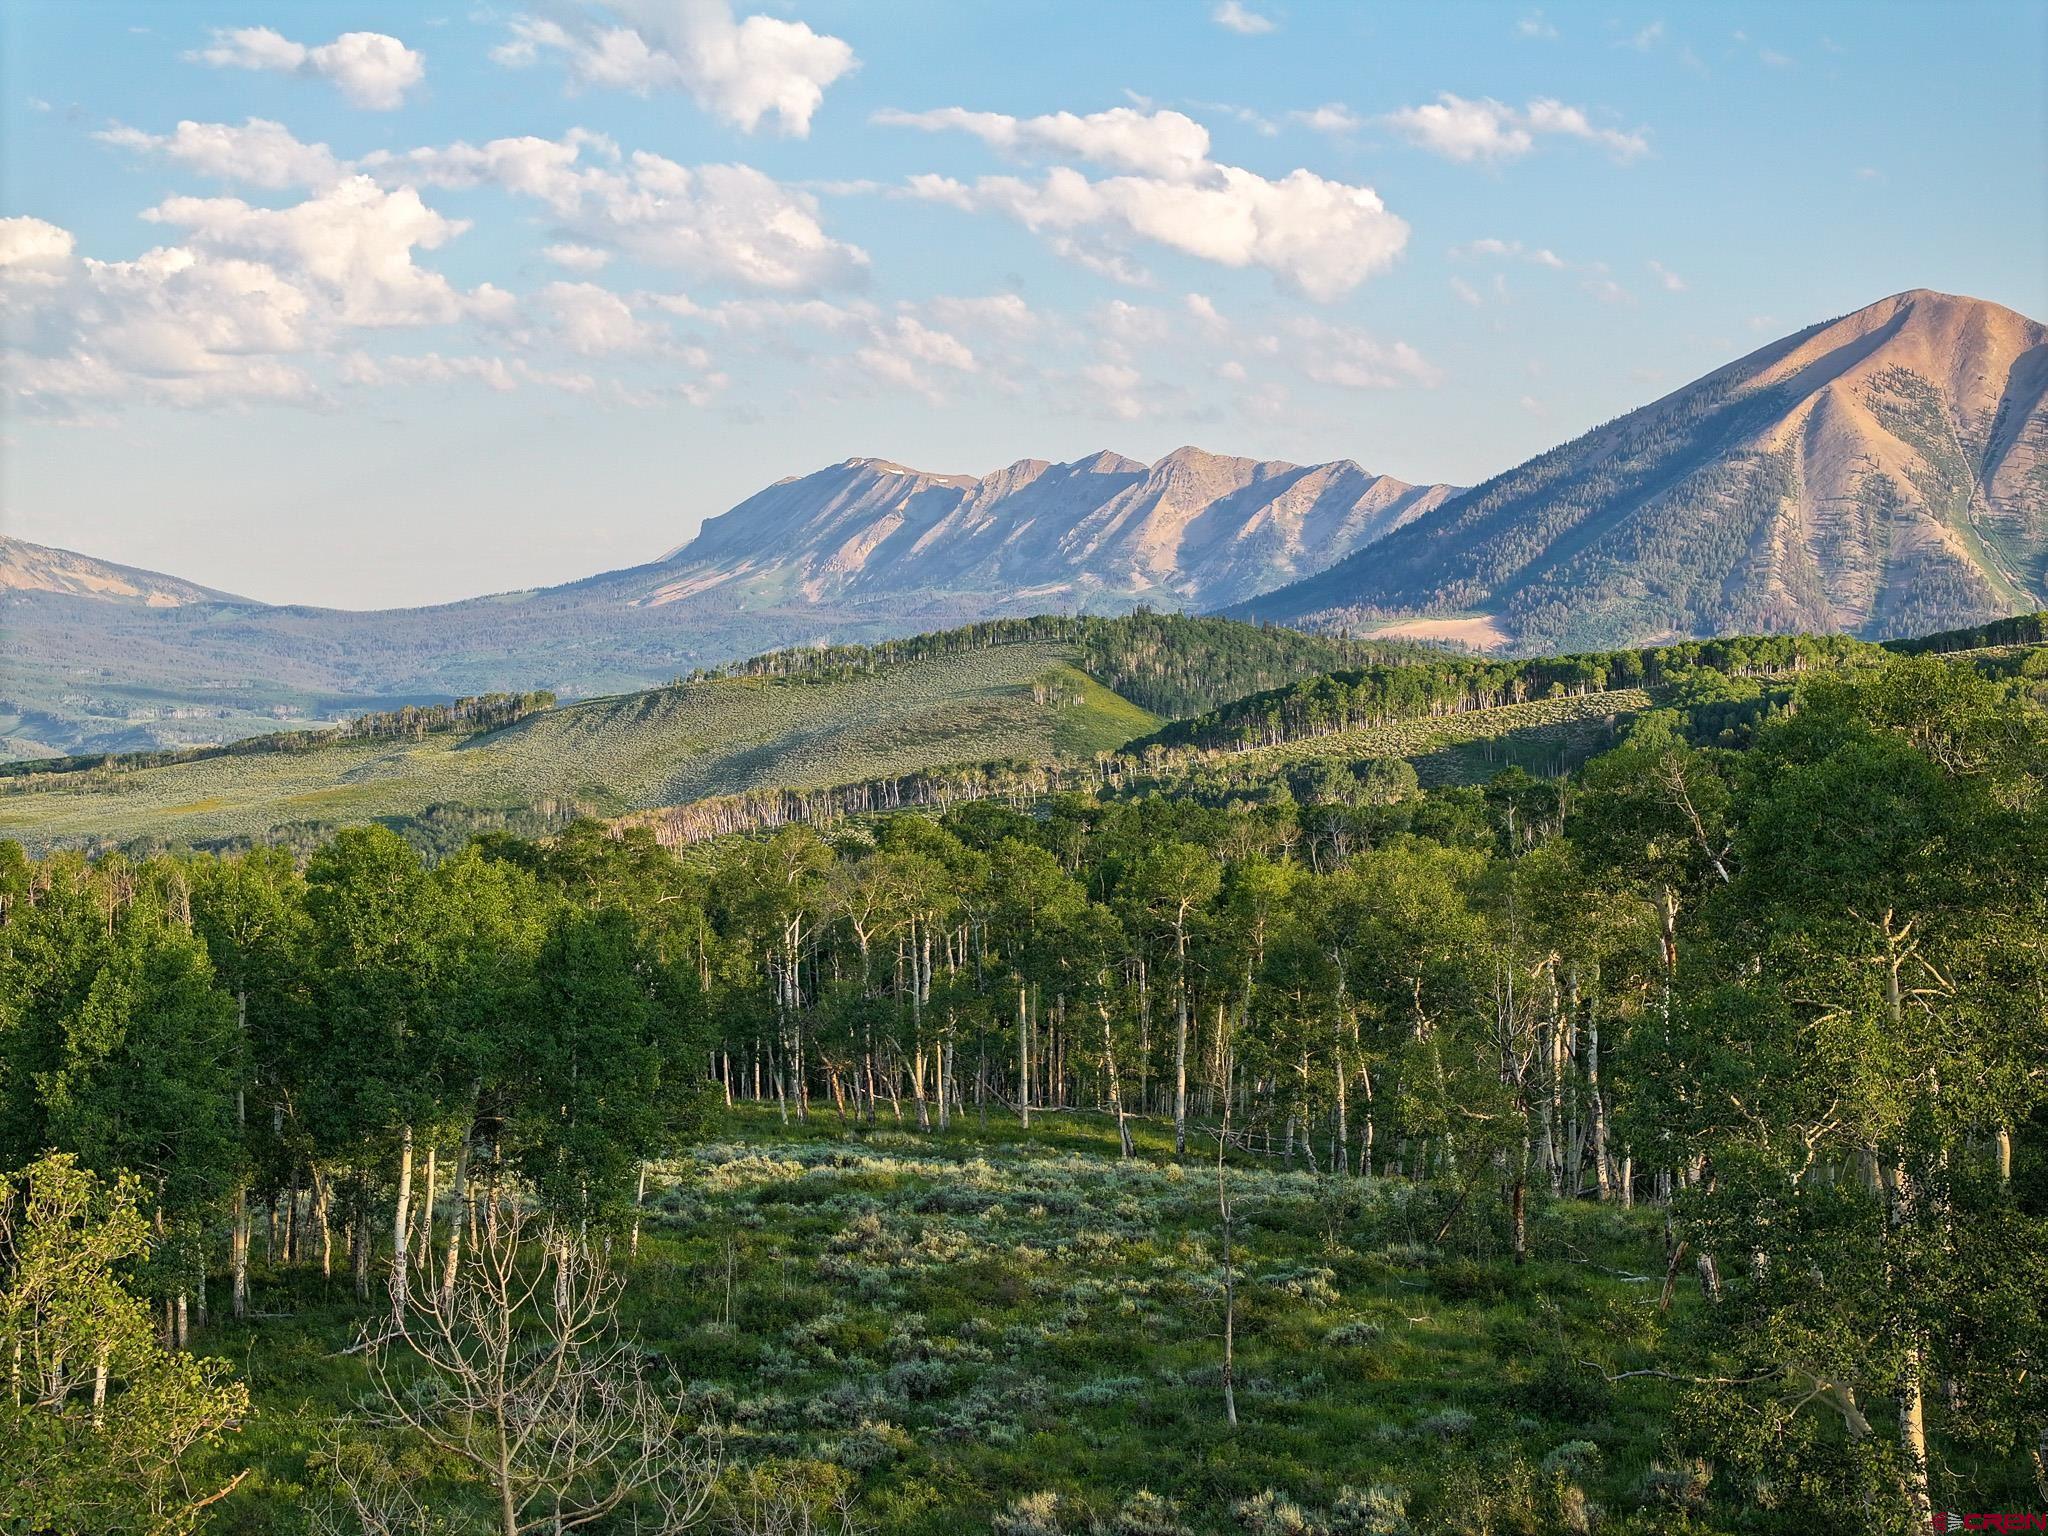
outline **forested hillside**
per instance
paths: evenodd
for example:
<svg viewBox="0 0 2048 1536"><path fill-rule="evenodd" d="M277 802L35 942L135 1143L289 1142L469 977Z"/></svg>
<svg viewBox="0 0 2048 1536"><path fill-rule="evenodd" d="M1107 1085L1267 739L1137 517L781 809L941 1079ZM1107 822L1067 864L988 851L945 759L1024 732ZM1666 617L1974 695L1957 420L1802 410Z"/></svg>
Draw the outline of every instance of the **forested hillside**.
<svg viewBox="0 0 2048 1536"><path fill-rule="evenodd" d="M267 734L220 747L37 760L0 768L0 829L32 843L90 840L104 846L148 837L202 843L283 837L303 843L336 826L381 819L444 848L488 827L546 831L578 813L605 814L769 787L818 787L995 760L1033 764L1084 763L1176 715L1332 669L1436 654L1409 643L1353 641L1220 620L1143 612L1121 618L1052 616L1005 620L870 645L797 648L699 672L671 687L555 708L550 694L500 695L377 712L326 730Z"/></svg>
<svg viewBox="0 0 2048 1536"><path fill-rule="evenodd" d="M544 1522L547 1498L669 1531L703 1515L729 1531L1082 1532L1803 1532L1831 1523L1904 1536L1946 1509L2025 1509L2048 1499L2048 1006L2048 692L2039 653L1972 652L1770 672L1785 696L1701 741L1702 695L1650 696L1573 775L1429 790L1383 761L1333 761L1275 794L1067 794L1025 813L995 802L662 849L650 834L582 823L543 843L493 836L431 866L388 829L342 831L311 853L30 859L0 844L0 1162L15 1172L0 1233L0 1317L28 1385L0 1415L0 1518L102 1506L101 1521L172 1519L252 1532ZM546 1411L559 1433L494 1451L493 1430Z"/></svg>

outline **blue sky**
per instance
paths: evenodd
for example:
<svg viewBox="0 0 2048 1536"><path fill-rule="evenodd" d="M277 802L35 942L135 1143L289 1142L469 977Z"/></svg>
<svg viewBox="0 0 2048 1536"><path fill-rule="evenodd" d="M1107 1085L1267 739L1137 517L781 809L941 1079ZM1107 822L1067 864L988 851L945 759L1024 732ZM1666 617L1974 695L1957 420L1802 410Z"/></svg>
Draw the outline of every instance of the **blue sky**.
<svg viewBox="0 0 2048 1536"><path fill-rule="evenodd" d="M1377 5L1157 0L1111 5L622 0L515 5L16 2L0 19L0 309L8 326L0 487L7 531L270 599L378 607L561 580L657 556L763 483L860 453L953 472L1109 448L1150 460L1180 445L1301 461L1345 457L1410 480L1476 481L1788 332L1913 286L1963 292L2048 316L2044 93L2048 8L2035 4Z"/></svg>

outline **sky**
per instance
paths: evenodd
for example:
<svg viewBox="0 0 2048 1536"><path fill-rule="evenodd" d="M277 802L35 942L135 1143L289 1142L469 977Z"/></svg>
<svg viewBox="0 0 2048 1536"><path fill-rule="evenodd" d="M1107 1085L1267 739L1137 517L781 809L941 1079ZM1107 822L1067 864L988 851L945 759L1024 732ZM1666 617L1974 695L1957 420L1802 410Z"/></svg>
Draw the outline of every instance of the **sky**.
<svg viewBox="0 0 2048 1536"><path fill-rule="evenodd" d="M1474 483L1783 335L1915 286L1969 294L2048 318L2048 7L2035 3L1383 4L1256 0L961 4L956 0L533 0L529 3L9 0L0 25L0 530L263 599L351 607L411 605L562 581L656 558L766 483L860 454L950 473L1113 450L1150 461L1181 445L1302 463L1347 457L1405 480Z"/></svg>

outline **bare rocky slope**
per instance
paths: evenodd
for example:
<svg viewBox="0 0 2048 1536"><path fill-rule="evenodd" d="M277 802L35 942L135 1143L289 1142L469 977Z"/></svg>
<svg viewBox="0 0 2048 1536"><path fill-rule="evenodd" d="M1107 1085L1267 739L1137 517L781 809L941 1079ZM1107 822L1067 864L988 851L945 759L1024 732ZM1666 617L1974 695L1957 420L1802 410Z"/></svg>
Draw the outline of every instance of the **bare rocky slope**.
<svg viewBox="0 0 2048 1536"><path fill-rule="evenodd" d="M1643 644L1672 636L1758 631L1845 631L1874 639L1957 626L2048 604L2048 327L1986 301L1914 289L1771 344L1661 399L1496 477L1322 572L1242 604L1235 615L1328 628L1464 616L1519 651Z"/></svg>

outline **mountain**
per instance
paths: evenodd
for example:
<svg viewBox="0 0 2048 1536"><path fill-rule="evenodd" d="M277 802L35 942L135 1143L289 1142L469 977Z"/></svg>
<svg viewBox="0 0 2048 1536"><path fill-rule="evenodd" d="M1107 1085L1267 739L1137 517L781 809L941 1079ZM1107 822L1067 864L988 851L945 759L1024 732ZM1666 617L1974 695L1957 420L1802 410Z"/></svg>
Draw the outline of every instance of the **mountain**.
<svg viewBox="0 0 2048 1536"><path fill-rule="evenodd" d="M1482 638L1523 651L1624 646L1668 637L1751 631L1848 631L1871 639L1967 624L2048 605L2048 329L2016 312L1979 300L1914 289L1775 342L1669 395L1488 481L1319 573L1237 606L1236 616L1322 627L1388 624L1396 631Z"/></svg>
<svg viewBox="0 0 2048 1536"><path fill-rule="evenodd" d="M10 541L0 605L0 756L139 750L218 741L456 694L543 688L577 698L641 688L716 663L788 645L872 640L1031 612L1218 607L1317 570L1445 501L1453 487L1410 485L1345 461L1308 467L1182 449L1149 466L1106 451L1066 465L1026 459L985 477L931 474L864 457L779 482L706 523L688 544L653 562L562 585L424 608L363 612L259 604L180 581Z"/></svg>
<svg viewBox="0 0 2048 1536"><path fill-rule="evenodd" d="M1124 608L1141 601L1174 606L1221 606L1310 573L1442 504L1453 488L1414 486L1345 461L1307 467L1223 456L1184 446L1149 466L1107 451L1068 464L1027 458L982 478L929 474L877 459L855 458L807 476L781 481L705 524L696 538L660 563L665 574L646 599L659 605L722 591L738 601L799 599L814 604L978 593L1011 613L1050 607Z"/></svg>
<svg viewBox="0 0 2048 1536"><path fill-rule="evenodd" d="M45 593L84 597L127 606L164 608L196 603L242 603L246 600L178 578L104 561L70 551L45 547L0 534L0 593Z"/></svg>

